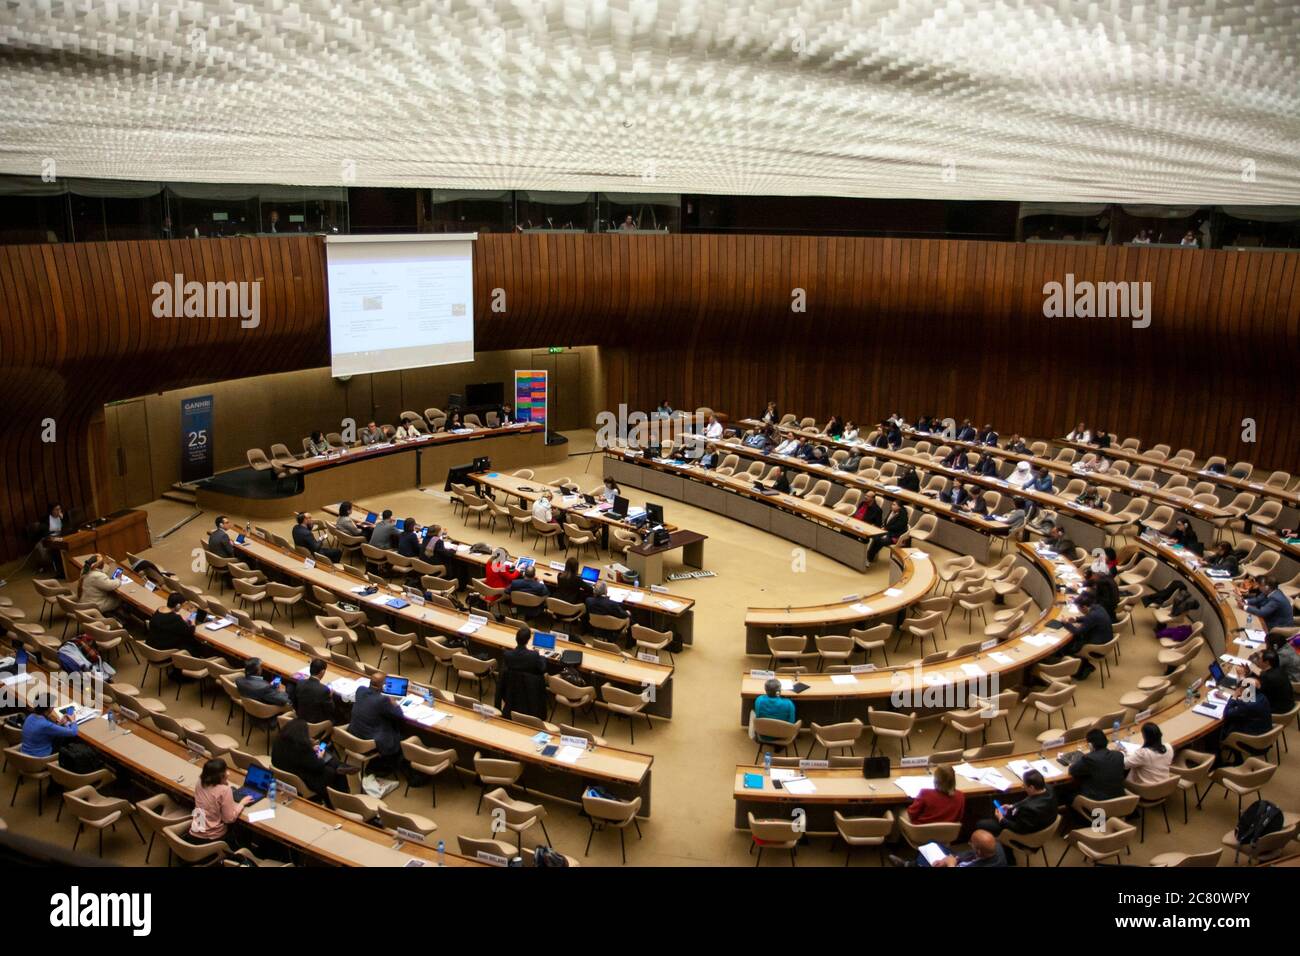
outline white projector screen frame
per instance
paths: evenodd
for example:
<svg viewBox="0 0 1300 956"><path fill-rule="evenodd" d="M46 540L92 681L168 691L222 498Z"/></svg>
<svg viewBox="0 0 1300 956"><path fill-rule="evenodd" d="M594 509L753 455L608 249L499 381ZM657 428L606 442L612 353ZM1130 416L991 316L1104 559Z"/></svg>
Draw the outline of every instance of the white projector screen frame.
<svg viewBox="0 0 1300 956"><path fill-rule="evenodd" d="M473 246L477 233L326 236L326 245L331 374L336 377L474 361ZM422 280L432 301L421 303L411 300ZM424 313L417 326L416 311Z"/></svg>

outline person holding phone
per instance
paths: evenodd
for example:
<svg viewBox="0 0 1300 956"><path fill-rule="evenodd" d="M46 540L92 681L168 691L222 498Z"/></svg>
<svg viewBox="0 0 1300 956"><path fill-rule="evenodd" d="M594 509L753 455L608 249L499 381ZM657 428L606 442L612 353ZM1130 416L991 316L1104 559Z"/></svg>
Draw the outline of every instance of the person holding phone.
<svg viewBox="0 0 1300 956"><path fill-rule="evenodd" d="M1018 802L1008 806L997 800L993 801L995 818L982 820L977 825L977 829L987 830L996 835L1005 830L1015 833L1032 833L1040 831L1047 827L1058 814L1056 796L1037 769L1028 769L1021 778L1027 795Z"/></svg>
<svg viewBox="0 0 1300 956"><path fill-rule="evenodd" d="M273 681L267 681L262 672L262 661L258 658L251 658L245 663L244 676L236 679L236 685L242 697L277 706L287 706L291 703L288 695L281 686L280 678L276 677Z"/></svg>
<svg viewBox="0 0 1300 956"><path fill-rule="evenodd" d="M23 722L21 736L21 753L36 757L47 757L54 753L63 742L78 736L78 726L72 723L69 716L55 707L52 700L40 700L33 704L34 709Z"/></svg>
<svg viewBox="0 0 1300 956"><path fill-rule="evenodd" d="M297 775L313 793L323 797L327 788L333 788L342 792L348 792L347 769L340 765L338 760L330 754L325 742L312 742L307 721L296 716L281 728L272 745L271 758L273 767Z"/></svg>
<svg viewBox="0 0 1300 956"><path fill-rule="evenodd" d="M79 581L77 600L92 605L103 614L110 615L120 607L120 600L115 593L122 585L121 580L111 577L105 570L107 563L106 558L100 554L93 554L83 564L81 577Z"/></svg>

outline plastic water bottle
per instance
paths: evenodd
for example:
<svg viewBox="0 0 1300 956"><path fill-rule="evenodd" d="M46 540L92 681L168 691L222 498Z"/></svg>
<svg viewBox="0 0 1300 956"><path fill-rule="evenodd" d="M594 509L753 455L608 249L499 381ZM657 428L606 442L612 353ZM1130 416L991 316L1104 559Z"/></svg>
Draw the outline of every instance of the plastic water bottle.
<svg viewBox="0 0 1300 956"><path fill-rule="evenodd" d="M20 647L17 651L15 657L17 674L25 674L27 669L27 664L28 656L26 650Z"/></svg>
<svg viewBox="0 0 1300 956"><path fill-rule="evenodd" d="M440 839L437 844L437 852L438 866L442 867L446 865L445 860L445 841Z"/></svg>
<svg viewBox="0 0 1300 956"><path fill-rule="evenodd" d="M273 777L270 782L267 794L269 801L273 804L275 804L277 800L277 780Z"/></svg>
<svg viewBox="0 0 1300 956"><path fill-rule="evenodd" d="M1121 721L1117 718L1113 723L1112 729L1115 736L1118 737L1119 730L1121 725Z"/></svg>
<svg viewBox="0 0 1300 956"><path fill-rule="evenodd" d="M772 754L770 750L764 754L764 763L766 775L770 777L772 764Z"/></svg>

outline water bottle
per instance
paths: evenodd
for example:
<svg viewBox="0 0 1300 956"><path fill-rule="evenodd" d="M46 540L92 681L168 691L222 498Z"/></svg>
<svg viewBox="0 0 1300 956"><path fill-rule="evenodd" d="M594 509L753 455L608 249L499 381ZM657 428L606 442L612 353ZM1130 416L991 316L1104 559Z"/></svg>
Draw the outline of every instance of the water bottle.
<svg viewBox="0 0 1300 956"><path fill-rule="evenodd" d="M437 844L437 850L438 866L442 867L446 865L445 860L445 841L440 839Z"/></svg>
<svg viewBox="0 0 1300 956"><path fill-rule="evenodd" d="M772 764L772 754L770 750L764 754L764 763L766 775L770 777Z"/></svg>
<svg viewBox="0 0 1300 956"><path fill-rule="evenodd" d="M1117 719L1113 721L1112 729L1113 733L1118 740L1119 731L1121 724L1121 720Z"/></svg>
<svg viewBox="0 0 1300 956"><path fill-rule="evenodd" d="M28 656L26 650L20 646L15 655L17 673L21 675L26 673Z"/></svg>
<svg viewBox="0 0 1300 956"><path fill-rule="evenodd" d="M117 720L115 711L109 709L105 715L107 721L110 726L111 731L116 731L117 727Z"/></svg>
<svg viewBox="0 0 1300 956"><path fill-rule="evenodd" d="M270 782L267 794L269 801L273 804L275 804L277 800L277 780L273 777Z"/></svg>

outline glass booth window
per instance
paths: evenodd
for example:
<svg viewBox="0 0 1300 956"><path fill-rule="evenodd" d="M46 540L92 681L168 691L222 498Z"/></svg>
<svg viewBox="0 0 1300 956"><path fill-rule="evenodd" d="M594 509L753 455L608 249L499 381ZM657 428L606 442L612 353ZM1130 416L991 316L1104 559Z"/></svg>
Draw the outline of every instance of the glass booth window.
<svg viewBox="0 0 1300 956"><path fill-rule="evenodd" d="M679 232L681 196L676 194L653 194L601 193L599 199L599 231L610 232Z"/></svg>
<svg viewBox="0 0 1300 956"><path fill-rule="evenodd" d="M585 232L591 230L595 216L594 194L588 193L552 192L531 190L516 192L516 226L520 231L565 232Z"/></svg>
<svg viewBox="0 0 1300 956"><path fill-rule="evenodd" d="M426 226L428 231L439 233L510 232L514 225L513 193L509 191L435 190L430 192Z"/></svg>

